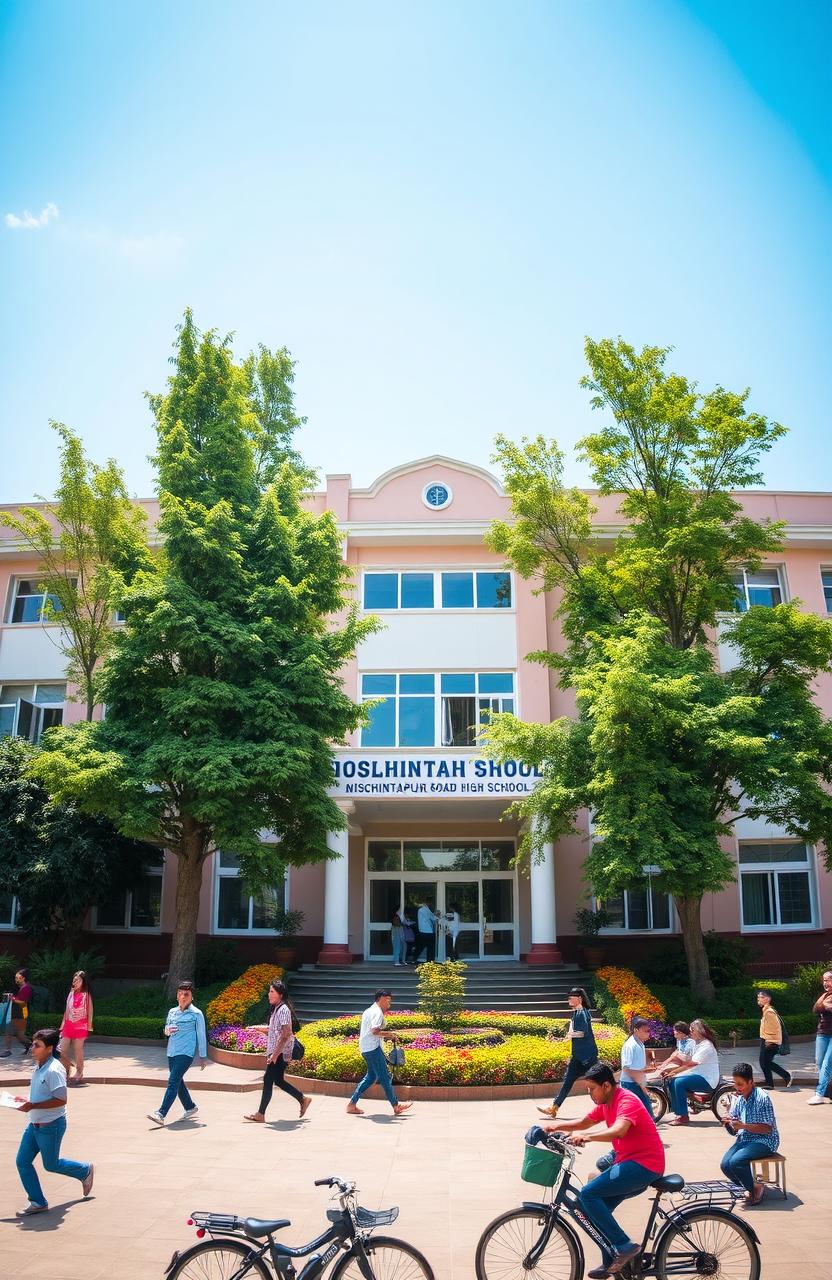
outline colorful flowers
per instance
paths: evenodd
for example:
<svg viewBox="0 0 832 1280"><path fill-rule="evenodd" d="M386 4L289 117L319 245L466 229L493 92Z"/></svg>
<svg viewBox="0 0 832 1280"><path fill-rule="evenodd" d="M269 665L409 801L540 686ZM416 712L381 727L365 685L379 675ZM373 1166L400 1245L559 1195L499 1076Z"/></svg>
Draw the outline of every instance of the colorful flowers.
<svg viewBox="0 0 832 1280"><path fill-rule="evenodd" d="M284 971L275 965L259 964L250 967L221 992L217 997L208 1004L206 1015L208 1026L212 1029L221 1025L228 1025L235 1027L245 1023L247 1013L263 998L266 988L271 981L283 976Z"/></svg>
<svg viewBox="0 0 832 1280"><path fill-rule="evenodd" d="M607 966L597 971L597 978L605 983L620 1010L628 1027L634 1015L662 1021L666 1018L666 1010L662 1004L636 976L631 970Z"/></svg>
<svg viewBox="0 0 832 1280"><path fill-rule="evenodd" d="M209 1038L210 1044L219 1048L232 1051L255 1054L265 1053L267 1045L266 1035L254 1028L238 1025L220 1024L211 1028Z"/></svg>

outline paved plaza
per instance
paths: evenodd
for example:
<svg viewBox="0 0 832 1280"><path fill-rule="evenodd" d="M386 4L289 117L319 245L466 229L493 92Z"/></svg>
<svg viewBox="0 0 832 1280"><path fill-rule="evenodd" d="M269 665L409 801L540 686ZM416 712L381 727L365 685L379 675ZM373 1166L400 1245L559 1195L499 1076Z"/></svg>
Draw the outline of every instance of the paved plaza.
<svg viewBox="0 0 832 1280"><path fill-rule="evenodd" d="M245 1125L241 1115L251 1109L252 1094L205 1088L199 1091L200 1118L192 1123L177 1121L178 1103L167 1128L157 1129L144 1117L161 1099L155 1087L93 1083L71 1091L64 1155L96 1163L94 1196L83 1202L78 1184L52 1174L41 1175L52 1212L20 1222L13 1212L25 1201L13 1161L24 1119L11 1111L0 1110L0 1269L11 1280L87 1280L116 1274L120 1280L160 1278L173 1250L195 1242L194 1230L185 1224L190 1211L198 1208L293 1220L286 1241L296 1244L323 1230L328 1191L312 1187L313 1179L334 1173L357 1182L367 1207L401 1206L394 1232L420 1247L432 1262L437 1280L472 1280L475 1244L484 1226L499 1212L533 1193L519 1178L523 1131L538 1117L533 1102L417 1102L407 1116L395 1119L383 1102L367 1102L365 1117L347 1117L342 1099L317 1096L304 1122L297 1121L292 1101L276 1093L265 1127ZM762 1241L763 1277L776 1277L786 1268L800 1280L828 1280L828 1227L832 1210L832 1106L808 1108L809 1087L775 1092L775 1103L788 1165L789 1200L770 1197L749 1214ZM685 1130L661 1127L667 1146L667 1168L691 1179L719 1177L719 1159L728 1142L717 1122L701 1115ZM91 1049L90 1077L98 1059L111 1063L104 1074L113 1078L112 1061L140 1062L159 1051L100 1046ZM643 1198L621 1208L620 1219L636 1233L647 1208ZM193 1082L221 1084L229 1070L211 1066ZM602 1149L595 1145L579 1156L577 1171L587 1174ZM574 1094L563 1108L566 1118L579 1116L587 1104ZM3 1062L0 1088L20 1076L20 1065ZM587 1267L597 1265L595 1248L586 1241Z"/></svg>

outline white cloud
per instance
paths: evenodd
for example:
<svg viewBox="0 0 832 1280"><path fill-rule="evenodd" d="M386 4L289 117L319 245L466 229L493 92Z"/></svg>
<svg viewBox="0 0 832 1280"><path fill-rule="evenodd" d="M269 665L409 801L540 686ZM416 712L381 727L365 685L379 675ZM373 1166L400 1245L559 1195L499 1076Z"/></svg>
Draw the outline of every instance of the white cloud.
<svg viewBox="0 0 832 1280"><path fill-rule="evenodd" d="M47 226L50 222L59 218L59 209L54 203L49 202L37 217L25 209L20 216L13 213L7 213L4 219L6 226L12 229L21 229L36 230Z"/></svg>

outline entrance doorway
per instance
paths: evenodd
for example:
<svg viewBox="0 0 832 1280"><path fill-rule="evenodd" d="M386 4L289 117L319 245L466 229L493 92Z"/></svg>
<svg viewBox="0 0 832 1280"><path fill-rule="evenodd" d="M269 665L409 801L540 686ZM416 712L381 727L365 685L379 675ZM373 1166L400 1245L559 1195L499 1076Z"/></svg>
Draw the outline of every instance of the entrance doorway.
<svg viewBox="0 0 832 1280"><path fill-rule="evenodd" d="M365 954L369 959L390 960L392 953L391 928L393 915L402 905L415 925L418 908L423 902L439 917L456 910L461 918L456 955L466 961L506 961L518 958L516 872L510 867L516 850L512 841L465 840L392 840L367 841L366 931ZM450 933L437 928L435 951L437 961L449 958L451 951Z"/></svg>

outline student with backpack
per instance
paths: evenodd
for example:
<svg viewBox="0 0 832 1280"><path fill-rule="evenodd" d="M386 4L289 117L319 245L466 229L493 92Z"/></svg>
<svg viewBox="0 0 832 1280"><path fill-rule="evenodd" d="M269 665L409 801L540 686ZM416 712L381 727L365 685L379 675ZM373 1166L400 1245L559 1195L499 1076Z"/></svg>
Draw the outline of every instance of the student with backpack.
<svg viewBox="0 0 832 1280"><path fill-rule="evenodd" d="M284 1079L285 1071L292 1059L295 1048L295 1028L299 1026L286 986L282 981L275 979L269 984L268 997L271 1008L269 1023L259 1029L267 1033L266 1067L258 1110L243 1117L248 1122L265 1123L265 1114L275 1087L293 1097L299 1104L302 1119L312 1102L312 1097L303 1094Z"/></svg>
<svg viewBox="0 0 832 1280"><path fill-rule="evenodd" d="M757 992L757 1003L761 1010L759 1063L764 1079L764 1088L774 1089L773 1072L785 1081L786 1088L792 1084L792 1074L774 1061L775 1056L786 1054L790 1052L787 1035L780 1016L773 1007L771 993L764 989Z"/></svg>

